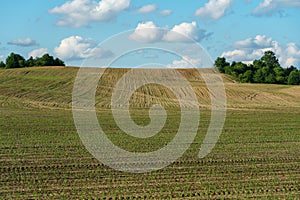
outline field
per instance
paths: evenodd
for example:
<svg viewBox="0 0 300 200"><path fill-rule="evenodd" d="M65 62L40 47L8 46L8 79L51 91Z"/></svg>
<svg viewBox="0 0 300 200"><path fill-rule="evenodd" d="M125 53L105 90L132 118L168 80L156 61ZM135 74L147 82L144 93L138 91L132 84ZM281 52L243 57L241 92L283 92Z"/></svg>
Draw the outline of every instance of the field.
<svg viewBox="0 0 300 200"><path fill-rule="evenodd" d="M191 146L182 157L167 167L154 172L135 174L116 171L104 165L93 157L85 148L79 137L73 120L71 106L73 85L78 69L69 67L38 67L10 70L0 70L0 169L1 173L0 192L0 199L42 199L49 198L72 199L149 199L224 199L230 198L299 199L300 193L300 86L250 84L234 83L229 77L224 76L227 98L227 117L221 137L212 152L203 159L198 159L198 153L210 121L210 103L208 91L200 76L193 70L179 70L191 83L197 95L201 110L200 123L197 136ZM130 113L137 124L144 125L149 124L148 110L151 105L158 102L165 106L168 114L167 123L160 133L149 139L138 139L129 137L117 128L110 110L110 97L114 83L129 69L111 69L106 72L97 88L96 103L98 120L110 139L119 146L129 151L140 152L152 151L166 145L174 136L179 125L180 115L177 101L172 93L164 87L149 85L141 88L132 96Z"/></svg>

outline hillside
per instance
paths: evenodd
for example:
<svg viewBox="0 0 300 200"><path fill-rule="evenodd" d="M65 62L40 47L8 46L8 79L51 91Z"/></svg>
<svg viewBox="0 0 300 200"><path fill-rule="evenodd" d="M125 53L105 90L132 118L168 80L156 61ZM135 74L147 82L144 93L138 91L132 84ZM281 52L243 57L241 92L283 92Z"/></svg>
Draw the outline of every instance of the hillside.
<svg viewBox="0 0 300 200"><path fill-rule="evenodd" d="M244 199L248 198L259 199L295 199L299 198L300 139L299 134L300 86L252 84L242 84L234 82L227 76L223 76L226 89L228 109L225 124L218 142L209 155L202 159L198 157L204 138L211 123L211 114L208 109L210 102L208 91L201 77L194 69L179 70L191 83L198 97L201 108L199 120L199 126L194 140L187 151L172 164L160 170L148 173L134 174L117 171L105 165L90 154L84 146L75 126L71 108L73 83L79 68L71 67L34 67L18 69L0 70L0 144L1 164L0 199L159 199ZM167 88L155 85L147 85L137 90L131 98L131 117L137 124L145 126L151 122L148 114L148 107L153 103L158 102L172 109L166 109L168 114L166 122L159 133L149 138L138 138L130 136L118 127L109 109L111 93L117 80L129 69L108 69L98 87L96 98L98 121L108 138L116 145L130 152L150 152L165 147L175 136L181 124L180 110L176 108L178 102ZM158 159L152 162L143 159L132 164L147 165L163 162ZM127 157L114 159L122 166L128 166ZM167 71L148 69L155 74L162 74Z"/></svg>
<svg viewBox="0 0 300 200"><path fill-rule="evenodd" d="M69 109L71 106L73 85L78 69L74 67L34 67L18 69L0 70L0 102L3 104L26 107L39 107L60 108ZM225 84L227 96L228 109L271 108L280 108L284 109L294 107L300 108L300 86L273 85L271 84L247 84L237 83L233 81L226 75L222 75ZM136 91L132 99L131 106L138 108L148 107L153 102L159 102L167 106L176 106L176 100L174 96L170 91L163 87L148 85ZM117 81L128 69L108 69L102 78L97 91L96 103L99 108L107 108L110 104L110 96L113 88ZM209 102L209 97L207 88L198 72L193 69L181 69L180 72L192 85L199 99L200 104L204 107L208 106ZM153 69L153 73L161 74L160 69Z"/></svg>

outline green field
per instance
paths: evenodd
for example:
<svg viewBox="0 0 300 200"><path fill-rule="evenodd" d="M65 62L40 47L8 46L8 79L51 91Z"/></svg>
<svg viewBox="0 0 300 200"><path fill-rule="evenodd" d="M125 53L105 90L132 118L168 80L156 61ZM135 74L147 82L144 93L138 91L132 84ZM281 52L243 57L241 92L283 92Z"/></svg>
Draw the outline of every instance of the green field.
<svg viewBox="0 0 300 200"><path fill-rule="evenodd" d="M230 198L299 199L300 192L300 86L249 84L236 83L224 75L228 105L226 122L221 137L212 152L203 159L198 159L198 153L210 121L209 94L200 76L193 69L180 71L191 83L199 99L201 111L200 122L197 136L191 146L181 158L167 167L157 171L139 174L133 174L116 171L104 165L87 152L80 139L73 121L71 108L73 83L78 69L67 67L38 67L9 70L0 70L0 169L1 173L0 192L0 199L43 199L47 198L72 199L188 199L226 199ZM149 123L148 108L154 103L160 103L166 107L168 114L167 123L159 134L149 139L136 139L129 137L116 127L110 109L110 97L114 83L129 69L109 69L99 84L96 99L96 105L99 122L111 140L119 146L129 151L144 152L155 150L167 144L176 134L180 116L178 104L171 92L163 87L150 85L140 88L131 98L131 116L137 124L145 125Z"/></svg>

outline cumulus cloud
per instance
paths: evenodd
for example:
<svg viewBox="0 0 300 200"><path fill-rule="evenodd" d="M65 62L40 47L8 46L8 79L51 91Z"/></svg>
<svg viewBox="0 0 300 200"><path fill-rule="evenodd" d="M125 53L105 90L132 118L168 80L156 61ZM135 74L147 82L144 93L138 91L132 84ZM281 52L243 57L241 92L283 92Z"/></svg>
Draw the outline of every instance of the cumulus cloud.
<svg viewBox="0 0 300 200"><path fill-rule="evenodd" d="M161 16L166 16L171 15L173 11L171 10L162 10L160 13Z"/></svg>
<svg viewBox="0 0 300 200"><path fill-rule="evenodd" d="M210 19L214 19L215 20L220 18L225 15L226 11L231 5L233 1L234 0L209 0L205 5L197 10L196 11L194 15L197 16Z"/></svg>
<svg viewBox="0 0 300 200"><path fill-rule="evenodd" d="M266 48L271 46L273 40L271 39L273 38L268 38L264 35L258 35L254 38L248 38L242 41L240 41L236 42L234 46L237 48Z"/></svg>
<svg viewBox="0 0 300 200"><path fill-rule="evenodd" d="M157 6L154 4L149 4L151 5L146 5L137 10L137 13L149 13L157 10Z"/></svg>
<svg viewBox="0 0 300 200"><path fill-rule="evenodd" d="M25 47L33 46L37 46L39 45L36 41L29 38L25 38L27 39L19 39L13 40L7 43L7 44L12 45L20 46Z"/></svg>
<svg viewBox="0 0 300 200"><path fill-rule="evenodd" d="M281 45L280 43L276 41L271 38L269 38L264 35L258 35L254 38L250 38L240 41L236 42L233 46L235 49L228 51L222 53L221 57L225 57L229 61L241 61L247 63L251 63L253 60L261 58L263 56L264 52L270 50L274 52L277 56L281 65L284 67L288 67L292 65L299 66L300 62L300 50L298 46L294 43L289 43L285 45Z"/></svg>
<svg viewBox="0 0 300 200"><path fill-rule="evenodd" d="M184 56L179 60L175 60L170 64L167 65L168 68L185 68L189 67L192 68L197 67L201 65L201 59L199 58L192 58L188 56Z"/></svg>
<svg viewBox="0 0 300 200"><path fill-rule="evenodd" d="M39 48L41 49L36 49L32 51L29 53L28 52L28 57L34 57L32 58L40 57L47 53L49 53L48 49L46 48Z"/></svg>
<svg viewBox="0 0 300 200"><path fill-rule="evenodd" d="M0 55L0 61L4 61L5 60L5 56L4 55Z"/></svg>
<svg viewBox="0 0 300 200"><path fill-rule="evenodd" d="M284 60L285 64L285 66L289 66L293 65L299 67L300 61L300 48L294 43L288 43L286 48L284 54L286 54L286 59Z"/></svg>
<svg viewBox="0 0 300 200"><path fill-rule="evenodd" d="M203 35L204 30L199 29L196 22L187 23L185 22L178 25L176 25L168 32L164 35L163 40L171 42L186 42L191 41L188 39L192 39L196 41L199 41ZM182 36L183 35L185 36Z"/></svg>
<svg viewBox="0 0 300 200"><path fill-rule="evenodd" d="M292 7L296 7L300 8L300 1L294 0L264 0L253 10L253 14L256 16L270 16L277 12L286 8Z"/></svg>
<svg viewBox="0 0 300 200"><path fill-rule="evenodd" d="M113 20L119 13L128 8L130 4L130 0L102 0L98 2L89 0L71 0L73 1L68 1L62 5L54 8L49 11L49 13L54 14L60 14L64 16L56 23L59 26L68 26L77 27L86 26L93 22L107 22Z"/></svg>
<svg viewBox="0 0 300 200"><path fill-rule="evenodd" d="M160 28L153 23L152 21L148 21L148 22L138 24L133 34L130 35L130 39L135 40L141 42L147 43L163 41L168 42L191 42L192 40L199 41L208 35L205 30L199 28L196 22L187 23L185 22L178 25L175 25L172 29L164 28Z"/></svg>
<svg viewBox="0 0 300 200"><path fill-rule="evenodd" d="M150 21L143 23L139 23L136 28L134 32L129 36L130 39L145 43L148 43L160 41L163 35L163 30L156 26L152 21Z"/></svg>
<svg viewBox="0 0 300 200"><path fill-rule="evenodd" d="M79 36L72 36L67 38L66 38L61 41L59 46L54 48L54 53L59 57L66 60L72 60L89 58L93 57L102 58L106 58L111 56L114 54L110 51L102 48L97 47L97 46L96 42L91 39L85 39Z"/></svg>

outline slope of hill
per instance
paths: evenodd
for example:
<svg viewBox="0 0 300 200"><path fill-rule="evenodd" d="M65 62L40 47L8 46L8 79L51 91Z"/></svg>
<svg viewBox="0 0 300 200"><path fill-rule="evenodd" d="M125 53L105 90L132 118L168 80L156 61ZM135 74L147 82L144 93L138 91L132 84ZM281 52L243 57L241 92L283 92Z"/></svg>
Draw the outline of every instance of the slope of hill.
<svg viewBox="0 0 300 200"><path fill-rule="evenodd" d="M0 104L12 104L22 106L26 106L58 108L64 108L66 109L71 107L73 85L78 69L74 67L35 67L31 68L4 70L0 70ZM249 108L277 108L300 107L300 86L271 85L261 84L243 84L234 82L227 75L222 75L225 85L227 96L227 100L228 108L238 109ZM141 108L147 107L154 102L159 102L167 106L175 106L177 101L172 93L164 87L147 85L141 88L133 95L131 103L133 107ZM110 98L115 84L120 77L130 69L107 69L98 86L96 101L98 107L108 108L110 104ZM180 69L179 71L191 84L199 99L200 104L206 107L210 102L207 88L198 72L193 69ZM161 74L160 69L153 69L153 73Z"/></svg>
<svg viewBox="0 0 300 200"><path fill-rule="evenodd" d="M106 166L96 159L87 151L78 134L71 111L72 93L73 85L78 69L70 67L35 67L0 71L0 170L1 174L0 189L0 199L171 199L243 199L247 198L260 199L295 199L299 198L300 139L299 134L300 86L245 84L234 83L228 76L223 76L227 95L228 108L225 124L218 142L209 155L200 160L198 156L204 138L210 124L209 99L209 93L200 75L194 69L179 70L189 81L198 97L201 108L198 130L193 142L183 156L167 167L150 173L135 174L119 172ZM147 109L151 104L157 102L172 109L167 109L168 115L165 125L159 133L152 137L143 139L129 136L117 126L109 109L111 93L117 80L129 69L108 69L99 83L96 98L99 123L109 139L121 148L133 152L149 152L163 147L174 138L180 124L180 110L176 108L177 100L169 90L161 86L147 85L137 90L131 98L131 117L137 124L146 125L150 122ZM162 70L152 70L155 75L163 74ZM139 164L149 165L149 161L141 160ZM126 160L116 160L126 166Z"/></svg>

